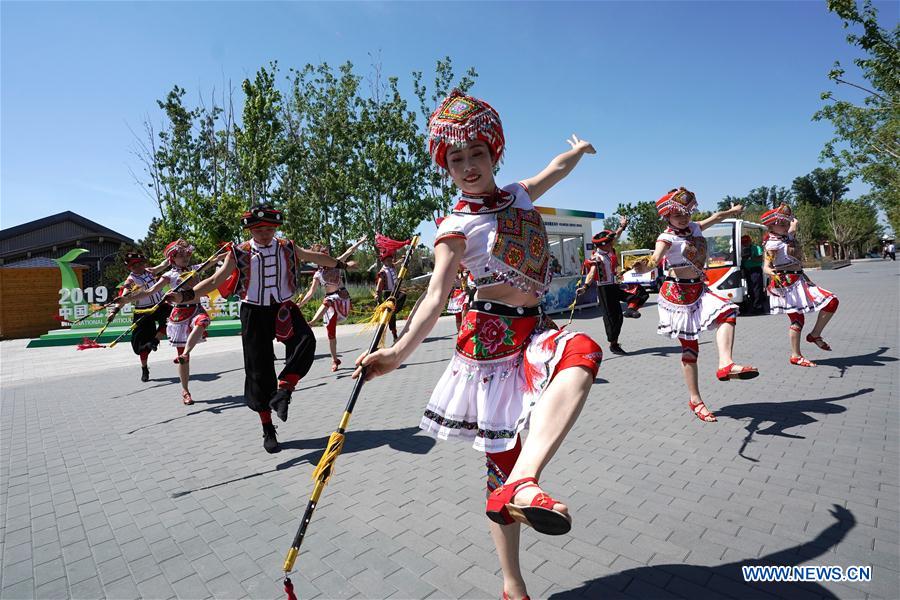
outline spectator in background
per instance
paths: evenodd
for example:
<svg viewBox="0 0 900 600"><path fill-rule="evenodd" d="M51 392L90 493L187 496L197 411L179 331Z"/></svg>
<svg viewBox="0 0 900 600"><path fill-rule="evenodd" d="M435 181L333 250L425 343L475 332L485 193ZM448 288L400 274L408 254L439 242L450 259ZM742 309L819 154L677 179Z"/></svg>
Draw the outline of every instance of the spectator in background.
<svg viewBox="0 0 900 600"><path fill-rule="evenodd" d="M741 235L742 272L747 283L747 292L748 296L745 300L743 314L762 314L768 312L764 305L766 295L764 287L764 280L762 267L763 259L763 251L761 246L754 243L749 235Z"/></svg>

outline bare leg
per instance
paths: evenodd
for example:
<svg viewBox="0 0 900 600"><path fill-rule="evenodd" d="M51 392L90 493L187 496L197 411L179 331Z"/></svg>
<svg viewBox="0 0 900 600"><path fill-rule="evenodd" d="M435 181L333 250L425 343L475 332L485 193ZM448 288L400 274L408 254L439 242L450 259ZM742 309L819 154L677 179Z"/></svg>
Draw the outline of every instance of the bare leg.
<svg viewBox="0 0 900 600"><path fill-rule="evenodd" d="M329 348L332 358L333 362L338 362L337 347L336 338L331 338L328 340L329 344Z"/></svg>
<svg viewBox="0 0 900 600"><path fill-rule="evenodd" d="M565 369L557 373L544 392L543 396L530 416L530 432L524 442L521 454L506 480L510 482L523 478L532 477L539 478L543 469L556 452L581 411L593 381L593 374L587 368L578 366ZM515 504L528 504L539 491L536 487L528 487L515 495ZM567 514L567 507L562 504L556 504L553 509Z"/></svg>
<svg viewBox="0 0 900 600"><path fill-rule="evenodd" d="M723 323L718 326L716 333L716 338L718 353L718 368L723 368L728 365L733 363L732 353L734 341L734 325L729 323ZM695 367L695 375L696 373L696 365Z"/></svg>
<svg viewBox="0 0 900 600"><path fill-rule="evenodd" d="M185 362L178 364L178 369L179 377L183 392L189 392L188 383L189 385L189 362L185 361Z"/></svg>
<svg viewBox="0 0 900 600"><path fill-rule="evenodd" d="M310 325L322 318L326 309L326 307L323 303L317 310L312 318L308 322Z"/></svg>
<svg viewBox="0 0 900 600"><path fill-rule="evenodd" d="M519 560L520 533L521 529L519 522L508 525L500 525L493 522L489 522L490 533L495 545L503 574L504 590L511 598L517 600L527 594L526 586L521 572Z"/></svg>
<svg viewBox="0 0 900 600"><path fill-rule="evenodd" d="M183 354L186 359L193 349L205 333L207 327L201 326L195 326L187 338Z"/></svg>
<svg viewBox="0 0 900 600"><path fill-rule="evenodd" d="M813 329L809 334L813 337L821 337L822 332L827 324L831 319L835 312L828 312L824 311L819 311L817 319ZM798 335L798 344L799 342L799 333Z"/></svg>
<svg viewBox="0 0 900 600"><path fill-rule="evenodd" d="M791 349L792 354L792 358L802 357L800 346L801 336L801 330L799 329L789 328L789 338Z"/></svg>

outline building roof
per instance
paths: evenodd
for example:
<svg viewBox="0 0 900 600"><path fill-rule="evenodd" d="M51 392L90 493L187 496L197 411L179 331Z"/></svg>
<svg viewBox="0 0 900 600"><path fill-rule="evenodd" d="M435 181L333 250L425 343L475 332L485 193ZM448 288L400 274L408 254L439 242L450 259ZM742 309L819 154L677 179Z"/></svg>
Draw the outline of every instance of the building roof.
<svg viewBox="0 0 900 600"><path fill-rule="evenodd" d="M63 212L12 227L0 230L0 257L15 255L50 247L70 244L87 238L102 237L125 244L134 244L133 240L119 233L71 211Z"/></svg>
<svg viewBox="0 0 900 600"><path fill-rule="evenodd" d="M34 257L2 265L0 265L0 268L58 268L58 264L53 259L44 257ZM87 269L91 267L75 263L68 263L69 266L75 269Z"/></svg>

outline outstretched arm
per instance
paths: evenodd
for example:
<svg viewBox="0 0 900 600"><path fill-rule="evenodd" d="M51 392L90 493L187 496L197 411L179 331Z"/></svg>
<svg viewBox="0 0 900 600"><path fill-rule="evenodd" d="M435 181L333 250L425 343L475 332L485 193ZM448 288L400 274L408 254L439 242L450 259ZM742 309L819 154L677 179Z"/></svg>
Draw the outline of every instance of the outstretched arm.
<svg viewBox="0 0 900 600"><path fill-rule="evenodd" d="M192 299L198 299L223 284L236 267L234 255L229 251L223 264L210 276L198 283L189 294ZM166 300L172 301L176 303L181 303L185 301L183 292L169 292L166 296ZM190 302L190 299L186 301Z"/></svg>
<svg viewBox="0 0 900 600"><path fill-rule="evenodd" d="M169 268L169 263L167 259L163 259L159 264L149 267L146 269L151 272L155 277Z"/></svg>
<svg viewBox="0 0 900 600"><path fill-rule="evenodd" d="M632 266L632 270L636 273L645 273L651 271L654 267L658 265L667 251L669 246L665 241L657 240L654 252L649 259L642 259L635 262Z"/></svg>
<svg viewBox="0 0 900 600"><path fill-rule="evenodd" d="M363 236L352 245L343 253L337 259L344 261L352 255L359 246L363 244L367 240L366 236Z"/></svg>
<svg viewBox="0 0 900 600"><path fill-rule="evenodd" d="M305 262L311 262L320 266L329 267L335 267L344 269L357 265L353 260L346 263L341 259L330 256L326 254L305 249L299 247L295 247L295 254L298 260Z"/></svg>
<svg viewBox="0 0 900 600"><path fill-rule="evenodd" d="M138 288L131 288L134 290L124 294L116 299L115 302L121 306L148 297L162 289L166 283L165 279L159 279L149 288L145 290Z"/></svg>
<svg viewBox="0 0 900 600"><path fill-rule="evenodd" d="M566 141L573 147L568 151L558 155L537 175L523 181L533 202L541 196L570 173L584 154L595 154L597 150L588 142L580 139L574 135Z"/></svg>
<svg viewBox="0 0 900 600"><path fill-rule="evenodd" d="M315 275L312 277L312 282L308 290L302 298L298 303L298 307L304 306L313 296L319 285L319 282Z"/></svg>
<svg viewBox="0 0 900 600"><path fill-rule="evenodd" d="M576 293L580 294L584 292L593 282L596 279L598 270L596 265L592 264L584 281L583 284L576 289Z"/></svg>
<svg viewBox="0 0 900 600"><path fill-rule="evenodd" d="M727 210L714 213L708 218L698 222L698 223L702 231L714 224L718 223L726 218L738 216L743 212L743 205L738 204L733 206Z"/></svg>

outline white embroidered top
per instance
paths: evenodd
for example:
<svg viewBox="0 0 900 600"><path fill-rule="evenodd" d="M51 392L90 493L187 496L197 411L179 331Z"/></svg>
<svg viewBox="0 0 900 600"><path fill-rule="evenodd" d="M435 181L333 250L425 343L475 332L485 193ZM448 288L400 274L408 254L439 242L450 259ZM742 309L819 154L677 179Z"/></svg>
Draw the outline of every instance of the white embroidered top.
<svg viewBox="0 0 900 600"><path fill-rule="evenodd" d="M692 221L689 225L689 234L681 235L670 227L658 236L657 241L661 241L669 246L664 257L667 269L692 268L699 276L703 276L707 253L707 245L706 240L698 223Z"/></svg>
<svg viewBox="0 0 900 600"><path fill-rule="evenodd" d="M290 283L290 271L283 252L280 248L277 240L272 240L268 246L261 246L254 240L250 240L250 268L246 294L242 301L254 305L268 306L272 304L279 304L291 298L293 292Z"/></svg>
<svg viewBox="0 0 900 600"><path fill-rule="evenodd" d="M546 231L540 214L535 208L527 190L520 182L503 187L495 205L487 207L480 199L463 196L453 209L452 213L443 220L436 234L435 243L452 238L463 238L466 246L461 265L471 273L474 288L481 288L507 284L539 297L548 290L551 278L549 263L550 254Z"/></svg>
<svg viewBox="0 0 900 600"><path fill-rule="evenodd" d="M126 280L126 284L137 285L141 288L141 291L145 291L152 287L156 282L156 277L150 271L146 271L142 274L130 273ZM162 299L162 292L156 292L148 296L140 299L134 302L135 307L140 308L146 308L158 304Z"/></svg>
<svg viewBox="0 0 900 600"><path fill-rule="evenodd" d="M774 270L798 270L802 268L802 262L790 254L791 244L786 238L770 233L765 245L765 254L771 265Z"/></svg>

